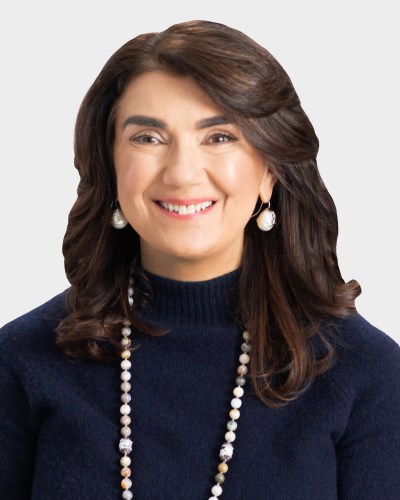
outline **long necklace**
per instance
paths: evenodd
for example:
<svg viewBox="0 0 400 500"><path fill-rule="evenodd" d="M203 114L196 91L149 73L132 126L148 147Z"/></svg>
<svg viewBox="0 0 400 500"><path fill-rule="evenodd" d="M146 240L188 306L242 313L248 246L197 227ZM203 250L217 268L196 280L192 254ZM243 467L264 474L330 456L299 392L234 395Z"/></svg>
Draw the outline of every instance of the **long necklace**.
<svg viewBox="0 0 400 500"><path fill-rule="evenodd" d="M120 460L122 481L121 482L123 500L132 500L133 494L131 490L132 484L131 475L132 475L130 455L132 451L133 442L130 438L131 432L131 419L130 415L131 411L130 403L131 399L131 385L130 381L131 377L130 369L131 345L131 324L127 319L122 325L120 342L121 348L121 375L121 402L120 413L121 433L122 437L119 443L119 449L122 455ZM229 412L230 419L227 424L227 431L225 435L225 441L221 447L219 454L220 462L217 468L218 472L214 477L215 483L212 487L210 500L217 500L223 493L222 485L225 480L225 475L228 470L228 462L232 459L234 448L232 444L236 438L237 422L240 417L240 409L246 381L245 377L248 371L247 365L250 359L249 354L251 350L250 336L248 331L244 331L242 335L241 353L239 357L239 364L235 381L236 385L233 391L234 397L231 401L231 408ZM133 281L131 277L128 290L128 299L131 306L133 305Z"/></svg>

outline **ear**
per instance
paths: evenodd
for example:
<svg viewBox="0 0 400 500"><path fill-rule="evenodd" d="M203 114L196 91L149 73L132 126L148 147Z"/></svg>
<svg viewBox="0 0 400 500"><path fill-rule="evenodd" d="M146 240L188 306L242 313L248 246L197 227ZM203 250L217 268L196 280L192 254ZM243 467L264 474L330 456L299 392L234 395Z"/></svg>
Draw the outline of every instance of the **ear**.
<svg viewBox="0 0 400 500"><path fill-rule="evenodd" d="M265 172L264 172L260 186L259 197L263 203L267 203L271 198L274 186L277 180L275 175L271 171L268 167L265 167Z"/></svg>

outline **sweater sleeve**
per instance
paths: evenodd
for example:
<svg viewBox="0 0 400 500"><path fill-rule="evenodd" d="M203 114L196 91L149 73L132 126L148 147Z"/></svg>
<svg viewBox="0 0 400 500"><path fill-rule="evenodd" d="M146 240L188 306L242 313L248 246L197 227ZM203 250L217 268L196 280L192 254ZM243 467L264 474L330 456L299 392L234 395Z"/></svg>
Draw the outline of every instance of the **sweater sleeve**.
<svg viewBox="0 0 400 500"><path fill-rule="evenodd" d="M0 352L0 490L2 500L10 500L15 499L22 500L30 498L30 494L34 462L36 436L29 423L29 406L27 397L23 387L18 378L7 365L2 352Z"/></svg>
<svg viewBox="0 0 400 500"><path fill-rule="evenodd" d="M375 368L369 378L368 383L364 383L362 388L353 401L346 429L337 445L338 499L343 500L352 500L364 498L371 500L400 500L400 350L399 346L391 344L391 350L382 357L378 351L375 360Z"/></svg>

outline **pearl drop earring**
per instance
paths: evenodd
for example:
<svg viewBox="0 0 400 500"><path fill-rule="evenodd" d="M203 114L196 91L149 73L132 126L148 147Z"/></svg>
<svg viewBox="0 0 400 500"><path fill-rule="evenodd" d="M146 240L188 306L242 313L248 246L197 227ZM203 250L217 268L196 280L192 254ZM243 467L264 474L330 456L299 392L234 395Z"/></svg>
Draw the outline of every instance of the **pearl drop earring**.
<svg viewBox="0 0 400 500"><path fill-rule="evenodd" d="M266 208L260 213L256 220L257 221L257 225L261 231L268 231L272 229L276 222L276 215L274 211L270 209L270 201L269 201Z"/></svg>
<svg viewBox="0 0 400 500"><path fill-rule="evenodd" d="M116 229L122 229L126 227L128 223L128 222L121 210L120 211L119 205L117 200L116 199L115 204L116 207L112 214L111 220L110 222L112 226Z"/></svg>

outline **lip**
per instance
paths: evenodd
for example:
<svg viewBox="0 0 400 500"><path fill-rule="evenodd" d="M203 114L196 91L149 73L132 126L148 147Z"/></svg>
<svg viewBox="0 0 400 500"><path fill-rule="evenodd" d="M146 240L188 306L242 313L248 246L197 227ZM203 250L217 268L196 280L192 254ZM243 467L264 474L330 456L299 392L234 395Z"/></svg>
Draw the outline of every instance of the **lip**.
<svg viewBox="0 0 400 500"><path fill-rule="evenodd" d="M211 211L217 202L211 198L202 198L184 199L166 198L162 198L164 199L154 200L155 205L156 205L162 214L168 217L177 219L182 220L188 220L201 217ZM209 201L213 202L210 206L197 212L189 214L180 214L174 211L168 210L161 206L160 202L166 203L174 205L185 206L200 204Z"/></svg>

